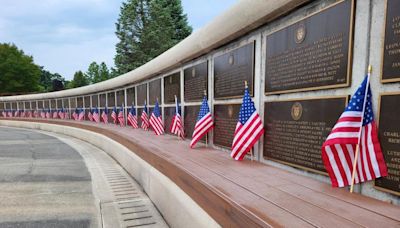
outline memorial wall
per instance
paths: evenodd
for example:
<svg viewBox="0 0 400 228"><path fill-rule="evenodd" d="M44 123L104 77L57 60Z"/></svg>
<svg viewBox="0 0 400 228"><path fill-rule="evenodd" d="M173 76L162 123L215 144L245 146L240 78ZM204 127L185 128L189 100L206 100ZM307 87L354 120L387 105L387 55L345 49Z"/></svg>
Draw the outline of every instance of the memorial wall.
<svg viewBox="0 0 400 228"><path fill-rule="evenodd" d="M111 109L115 106L123 106L127 109L134 105L139 116L146 102L150 114L156 101L160 103L165 127L168 134L171 120L175 112L175 95L180 103L187 141L191 137L203 96L207 94L209 104L213 114L215 123L214 129L207 137L207 145L219 149L223 153L229 152L231 145L246 81L258 111L264 122L265 132L261 140L254 148L255 157L259 161L327 182L328 178L321 157L321 146L346 106L350 96L357 88L365 76L369 63L373 68L371 83L374 110L379 128L379 136L390 176L363 184L357 189L360 193L400 205L400 32L400 0L319 0L317 1L290 1L301 5L265 23L255 26L225 42L218 41L218 45L195 57L179 60L179 66L167 67L150 75L146 78L128 80L115 87L72 96L47 97L43 99L27 99L21 100L11 97L0 97L0 110L58 109L63 108L73 112L77 108L88 110L95 107ZM139 126L141 121L138 117Z"/></svg>

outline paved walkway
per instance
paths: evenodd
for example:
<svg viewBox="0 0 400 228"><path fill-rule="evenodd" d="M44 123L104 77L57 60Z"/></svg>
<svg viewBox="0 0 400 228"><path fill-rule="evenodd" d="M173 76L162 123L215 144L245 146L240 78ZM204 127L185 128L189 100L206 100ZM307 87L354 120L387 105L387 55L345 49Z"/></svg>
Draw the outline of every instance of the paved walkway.
<svg viewBox="0 0 400 228"><path fill-rule="evenodd" d="M42 228L71 227L126 227L147 226L168 227L152 203L137 184L117 163L101 150L89 144L70 137L22 129L0 127L0 227L38 227Z"/></svg>

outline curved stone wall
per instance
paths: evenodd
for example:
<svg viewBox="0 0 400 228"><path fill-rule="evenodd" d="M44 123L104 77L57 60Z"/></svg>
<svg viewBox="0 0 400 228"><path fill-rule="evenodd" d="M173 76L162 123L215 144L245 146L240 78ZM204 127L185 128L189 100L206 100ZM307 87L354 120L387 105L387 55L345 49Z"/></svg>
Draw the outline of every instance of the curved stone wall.
<svg viewBox="0 0 400 228"><path fill-rule="evenodd" d="M374 95L373 104L375 114L381 116L379 104L382 95L390 92L398 94L398 82L387 83L381 80L379 75L383 62L383 29L385 22L386 0L314 0L242 0L209 24L158 57L135 70L110 80L80 88L50 93L4 97L0 97L0 110L11 110L58 109L65 108L71 111L78 107L88 110L92 107L111 108L118 106L134 103L139 114L143 106L144 100L148 101L150 109L154 106L154 100L158 97L167 128L174 105L170 100L171 95L178 95L185 118L185 127L189 129L193 128L193 120L201 102L197 97L202 91L195 89L204 86L208 91L209 103L219 125L209 136L209 144L225 152L230 138L218 137L232 134L231 129L236 123L236 113L241 100L241 86L244 80L249 80L256 107L263 119L272 123L276 116L288 116L292 122L290 110L274 116L273 110L285 110L284 103L291 107L293 102L300 103L295 108L303 107L303 118L308 110L314 110L314 113L322 113L319 118L335 120L345 106L346 98L356 90L366 74L367 67L370 63L374 69L371 84ZM338 42L342 39L349 39L348 43L342 41L347 66L342 78L331 84L310 86L298 89L292 88L275 91L266 91L267 75L274 67L279 70L279 62L275 57L275 65L271 67L269 57L274 51L279 52L280 45L292 40L280 39L280 31L297 32L293 43L301 44L304 38L328 32L345 19L344 31L349 35L331 42ZM273 156L275 151L266 151L267 134L254 149L256 160L327 182L326 173L312 163L309 168L304 160L301 164ZM375 187L373 181L362 185L357 191L369 196L399 204L399 192ZM327 24L319 29L313 31L313 25L319 21ZM199 73L206 80L190 81L190 77L197 77ZM314 45L334 38L328 36L324 39L314 40ZM328 130L332 123L320 121ZM328 13L343 6L338 17L336 12ZM333 107L333 111L324 112L326 106ZM269 38L274 39L277 45L271 45ZM226 70L226 66L230 65L239 67ZM333 73L327 70L321 73L328 75ZM318 61L323 61L323 57L317 57ZM268 124L264 122L268 132ZM328 113L334 113L330 118ZM311 52L309 56L316 54Z"/></svg>

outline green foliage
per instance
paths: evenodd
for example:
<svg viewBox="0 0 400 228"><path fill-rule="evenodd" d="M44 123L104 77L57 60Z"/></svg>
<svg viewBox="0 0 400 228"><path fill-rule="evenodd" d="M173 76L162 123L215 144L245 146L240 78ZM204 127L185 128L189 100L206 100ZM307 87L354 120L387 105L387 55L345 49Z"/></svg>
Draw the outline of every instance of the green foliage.
<svg viewBox="0 0 400 228"><path fill-rule="evenodd" d="M64 89L66 84L65 80L60 74L56 73L52 73L46 70L45 70L43 66L40 67L41 72L40 79L39 78L40 90L38 91L44 92L48 92L62 90Z"/></svg>
<svg viewBox="0 0 400 228"><path fill-rule="evenodd" d="M78 71L76 72L75 73L73 79L69 84L68 82L67 88L75 88L85 86L89 84L89 80L82 71Z"/></svg>
<svg viewBox="0 0 400 228"><path fill-rule="evenodd" d="M103 61L100 65L95 62L92 62L89 66L87 71L85 74L86 77L91 84L96 83L107 80L113 77L112 76L110 72L110 71L105 63Z"/></svg>
<svg viewBox="0 0 400 228"><path fill-rule="evenodd" d="M40 90L39 84L39 80L41 72L39 67L33 62L33 58L31 56L25 55L23 51L18 49L14 44L0 44L0 93L13 93L34 92Z"/></svg>
<svg viewBox="0 0 400 228"><path fill-rule="evenodd" d="M192 30L187 21L187 17L183 12L182 6L180 0L129 0L123 3L119 17L116 26L116 34L119 40L116 46L116 55L114 59L117 73L122 74L132 70L151 60L179 42L191 34Z"/></svg>

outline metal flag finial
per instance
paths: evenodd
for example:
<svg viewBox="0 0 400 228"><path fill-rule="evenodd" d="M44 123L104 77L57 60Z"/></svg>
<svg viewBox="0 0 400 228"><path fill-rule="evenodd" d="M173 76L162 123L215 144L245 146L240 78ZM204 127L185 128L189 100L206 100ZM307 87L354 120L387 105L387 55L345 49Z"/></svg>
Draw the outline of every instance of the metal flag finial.
<svg viewBox="0 0 400 228"><path fill-rule="evenodd" d="M368 68L368 73L370 73L371 75L372 71L372 65L369 65Z"/></svg>
<svg viewBox="0 0 400 228"><path fill-rule="evenodd" d="M245 87L247 90L248 86L248 82L247 81L243 81L245 82Z"/></svg>

